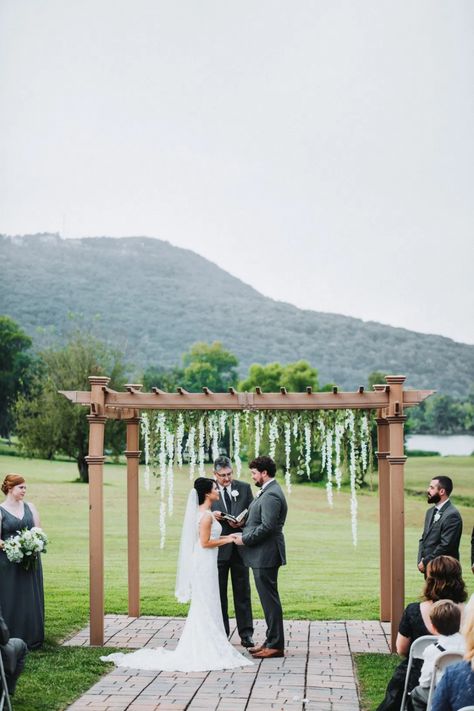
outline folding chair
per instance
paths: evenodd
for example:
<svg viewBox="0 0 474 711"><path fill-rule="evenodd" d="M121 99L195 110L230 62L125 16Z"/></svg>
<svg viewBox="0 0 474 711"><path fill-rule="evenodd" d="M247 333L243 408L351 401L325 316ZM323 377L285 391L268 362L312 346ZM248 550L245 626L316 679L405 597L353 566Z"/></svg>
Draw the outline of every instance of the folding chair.
<svg viewBox="0 0 474 711"><path fill-rule="evenodd" d="M2 658L0 653L0 679L1 683L0 706L0 711L2 711L5 707L8 711L12 711L12 708L9 694L7 684Z"/></svg>
<svg viewBox="0 0 474 711"><path fill-rule="evenodd" d="M440 674L447 666L463 661L464 657L462 653L448 652L444 652L435 661L432 675L427 707L427 711L430 711L436 684L439 678Z"/></svg>
<svg viewBox="0 0 474 711"><path fill-rule="evenodd" d="M403 694L402 701L400 708L400 711L405 711L408 692L408 685L410 673L414 659L423 659L423 653L426 647L437 642L437 636L433 635L425 635L414 640L410 648L407 670Z"/></svg>

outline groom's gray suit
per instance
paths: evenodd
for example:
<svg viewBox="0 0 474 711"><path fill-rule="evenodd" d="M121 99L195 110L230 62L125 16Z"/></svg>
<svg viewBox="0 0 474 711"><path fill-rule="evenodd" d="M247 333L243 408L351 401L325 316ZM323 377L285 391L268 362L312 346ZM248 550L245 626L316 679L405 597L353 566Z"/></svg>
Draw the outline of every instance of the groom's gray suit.
<svg viewBox="0 0 474 711"><path fill-rule="evenodd" d="M272 649L284 650L283 614L278 591L278 571L280 566L286 564L285 542L282 530L286 519L287 511L287 502L280 486L274 479L265 485L250 506L242 537L243 542L242 555L245 564L253 569L256 586L263 609L267 626L267 632L265 647Z"/></svg>

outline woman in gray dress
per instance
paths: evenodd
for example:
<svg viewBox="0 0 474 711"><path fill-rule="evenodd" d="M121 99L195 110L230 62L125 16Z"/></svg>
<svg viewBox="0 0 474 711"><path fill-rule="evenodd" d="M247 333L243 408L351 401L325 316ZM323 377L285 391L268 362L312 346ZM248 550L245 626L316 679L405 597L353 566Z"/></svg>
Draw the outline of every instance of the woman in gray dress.
<svg viewBox="0 0 474 711"><path fill-rule="evenodd" d="M1 488L6 497L0 508L0 606L11 635L24 640L30 649L39 648L44 640L44 598L41 560L39 555L36 564L26 571L21 564L9 561L3 549L3 542L21 530L41 526L37 508L31 503L26 503L24 499L26 492L26 483L24 478L17 474L10 474L5 477Z"/></svg>

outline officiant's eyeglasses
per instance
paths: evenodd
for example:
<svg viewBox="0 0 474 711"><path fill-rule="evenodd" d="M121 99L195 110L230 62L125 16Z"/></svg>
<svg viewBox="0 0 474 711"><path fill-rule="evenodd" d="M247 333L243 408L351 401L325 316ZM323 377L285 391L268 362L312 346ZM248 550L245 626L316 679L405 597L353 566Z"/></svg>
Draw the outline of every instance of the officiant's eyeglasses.
<svg viewBox="0 0 474 711"><path fill-rule="evenodd" d="M231 477L233 473L232 471L225 473L220 473L222 472L215 471L215 475L220 478L229 478Z"/></svg>

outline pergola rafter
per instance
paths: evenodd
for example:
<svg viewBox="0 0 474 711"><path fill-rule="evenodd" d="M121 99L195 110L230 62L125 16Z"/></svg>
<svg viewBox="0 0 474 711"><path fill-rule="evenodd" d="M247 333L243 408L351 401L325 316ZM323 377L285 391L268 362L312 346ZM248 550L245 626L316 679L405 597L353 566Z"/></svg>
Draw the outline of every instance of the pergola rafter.
<svg viewBox="0 0 474 711"><path fill-rule="evenodd" d="M108 388L109 377L90 376L91 391L60 391L71 402L89 407L89 453L87 460L89 469L90 541L90 644L103 646L104 636L104 529L103 506L104 431L107 419L124 419L127 427L126 455L127 461L128 593L128 611L130 616L140 616L139 556L139 428L141 410L320 410L350 409L377 410L380 529L380 620L391 622L391 644L394 651L397 631L404 605L404 464L406 460L404 453L403 430L405 419L404 408L418 405L435 391L430 390L403 390L405 376L391 375L386 377L386 384L374 385L374 392L367 392L361 387L355 392L313 392L309 386L304 393L289 393L283 387L279 393L264 393L257 387L254 392L237 392L231 387L227 393L214 393L203 387L203 393L189 393L180 387L177 393L168 393L154 387L152 393L142 393L140 384L127 384L123 393Z"/></svg>

